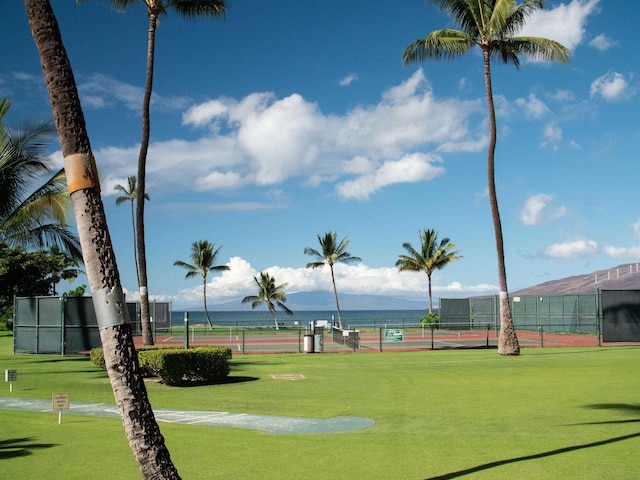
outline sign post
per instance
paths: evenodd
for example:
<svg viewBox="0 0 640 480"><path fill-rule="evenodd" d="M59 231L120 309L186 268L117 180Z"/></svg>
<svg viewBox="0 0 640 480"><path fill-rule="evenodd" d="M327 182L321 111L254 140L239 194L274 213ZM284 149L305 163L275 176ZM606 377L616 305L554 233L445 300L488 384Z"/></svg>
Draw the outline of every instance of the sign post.
<svg viewBox="0 0 640 480"><path fill-rule="evenodd" d="M52 399L52 410L58 410L59 415L58 424L61 424L62 410L68 410L70 407L70 395L67 393L54 393Z"/></svg>
<svg viewBox="0 0 640 480"><path fill-rule="evenodd" d="M6 369L5 372L5 382L9 382L10 388L10 392L12 392L12 382L17 381L17 370L13 369Z"/></svg>

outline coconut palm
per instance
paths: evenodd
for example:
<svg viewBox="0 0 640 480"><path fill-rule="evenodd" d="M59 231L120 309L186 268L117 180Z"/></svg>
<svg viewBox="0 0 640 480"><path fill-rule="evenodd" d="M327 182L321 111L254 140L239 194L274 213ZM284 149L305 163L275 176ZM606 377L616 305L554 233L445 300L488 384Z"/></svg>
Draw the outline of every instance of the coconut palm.
<svg viewBox="0 0 640 480"><path fill-rule="evenodd" d="M100 193L100 184L72 69L62 41L56 18L48 0L25 0L26 12L39 56L50 99L63 157L69 192L73 206L88 279L93 298L106 367L128 441L144 479L180 479L180 477L172 461L150 404L144 380L140 371L127 310L121 307L125 304L124 296Z"/></svg>
<svg viewBox="0 0 640 480"><path fill-rule="evenodd" d="M76 261L81 261L82 256L78 238L67 229L71 206L64 171L51 172L50 161L46 156L44 150L55 131L53 124L49 122L30 123L17 130L9 129L2 121L11 107L10 99L3 97L0 101L0 240L12 247L19 246L41 249L51 247L58 247ZM38 185L44 175L45 181L42 185Z"/></svg>
<svg viewBox="0 0 640 480"><path fill-rule="evenodd" d="M450 263L461 258L458 254L455 243L450 243L449 238L443 238L438 244L438 232L430 229L426 229L419 232L421 245L419 250L414 249L412 245L407 242L403 243L402 247L407 251L408 255L400 255L395 265L400 271L425 272L428 279L428 298L429 302L428 306L430 315L433 311L432 302L432 273L436 270L440 270Z"/></svg>
<svg viewBox="0 0 640 480"><path fill-rule="evenodd" d="M511 63L519 68L519 55L526 55L536 59L558 62L569 62L568 50L557 42L545 38L517 35L529 17L543 6L543 0L525 0L518 5L515 0L427 0L449 15L459 26L461 30L445 29L432 31L423 39L416 40L405 49L402 60L406 64L429 60L451 59L466 53L476 46L482 49L484 74L490 129L487 162L489 199L494 227L498 265L498 275L500 294L501 325L498 350L501 355L519 355L520 349L514 326L508 294L504 253L502 229L495 186L494 161L497 134L495 112L492 89L491 60L496 59L506 64Z"/></svg>
<svg viewBox="0 0 640 480"><path fill-rule="evenodd" d="M337 239L337 232L325 232L324 236L319 235L317 236L321 249L317 250L310 247L305 248L304 253L312 256L316 258L316 262L311 262L306 265L306 268L321 268L327 264L330 268L331 276L337 311L339 328L342 329L341 315L334 273L334 263L354 264L362 260L358 257L352 256L345 250L349 244L349 240L345 237L338 244Z"/></svg>
<svg viewBox="0 0 640 480"><path fill-rule="evenodd" d="M137 277L138 279L139 273L137 247L137 240L135 228L135 210L134 203L137 199L136 176L128 176L128 188L119 184L114 186L114 190L123 193L116 198L116 205L120 205L125 202L129 201L131 204L131 215L133 236L134 256ZM145 200L150 200L149 195L145 193Z"/></svg>
<svg viewBox="0 0 640 480"><path fill-rule="evenodd" d="M159 17L172 10L181 16L190 19L202 16L217 18L224 17L226 6L224 0L107 0L113 7L119 10L125 10L129 7L139 4L146 6L149 21L148 28L145 89L142 107L142 135L138 161L137 179L138 183L138 200L136 204L136 232L139 270L138 277L140 297L140 312L142 324L149 323L149 302L144 221L144 215L146 184L146 168L147 156L150 139L150 107L153 85L155 53L155 38Z"/></svg>
<svg viewBox="0 0 640 480"><path fill-rule="evenodd" d="M207 276L210 271L215 272L229 270L229 266L225 265L215 265L219 253L222 247L215 248L215 243L211 243L206 240L200 240L193 243L190 257L192 264L178 260L174 262L174 266L178 266L187 269L185 277L187 279L201 274L203 281L203 288L204 308L207 321L210 328L212 328L212 324L207 307Z"/></svg>
<svg viewBox="0 0 640 480"><path fill-rule="evenodd" d="M276 330L278 330L279 326L276 314L276 306L283 310L288 316L294 313L285 305L286 299L286 295L284 291L288 284L284 283L276 286L275 278L268 273L260 272L260 279L254 276L254 280L258 288L258 295L247 296L242 299L242 304L251 302L252 310L265 302L274 320Z"/></svg>

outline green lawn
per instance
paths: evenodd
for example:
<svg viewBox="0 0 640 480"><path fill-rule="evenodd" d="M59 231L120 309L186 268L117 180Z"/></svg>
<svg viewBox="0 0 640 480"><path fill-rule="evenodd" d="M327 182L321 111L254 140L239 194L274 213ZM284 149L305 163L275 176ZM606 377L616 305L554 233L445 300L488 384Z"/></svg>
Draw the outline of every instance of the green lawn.
<svg viewBox="0 0 640 480"><path fill-rule="evenodd" d="M173 458L184 479L423 479L444 478L494 479L636 479L640 470L640 402L639 398L640 350L630 347L593 349L525 349L519 358L502 358L493 350L441 351L382 353L237 355L232 362L232 376L244 381L217 386L171 388L151 381L148 385L149 395L155 407L308 417L357 416L374 419L377 425L363 430L330 434L298 434L276 435L250 430L192 425L160 424ZM0 410L0 470L2 478L129 479L140 477L118 420L64 415L60 426L56 414ZM50 399L53 392L69 392L73 401L114 403L106 374L82 358L12 356L11 337L0 337L0 369L17 368L19 376L11 394L5 382L0 396ZM275 380L271 374L303 374L304 380Z"/></svg>

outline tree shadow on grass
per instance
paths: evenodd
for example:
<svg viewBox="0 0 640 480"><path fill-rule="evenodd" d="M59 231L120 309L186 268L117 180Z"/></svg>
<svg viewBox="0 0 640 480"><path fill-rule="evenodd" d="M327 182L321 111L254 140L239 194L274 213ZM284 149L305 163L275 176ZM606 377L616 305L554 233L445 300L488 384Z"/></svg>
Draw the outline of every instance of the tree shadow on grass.
<svg viewBox="0 0 640 480"><path fill-rule="evenodd" d="M31 455L33 450L54 447L56 444L35 443L33 438L29 437L17 438L4 440L0 441L0 460Z"/></svg>
<svg viewBox="0 0 640 480"><path fill-rule="evenodd" d="M538 459L566 453L578 450L606 445L634 438L640 437L640 433L635 433L605 440L578 445L562 448L540 453L491 462L455 472L450 473L425 479L426 480L440 480L453 479L481 471L509 464L518 462Z"/></svg>

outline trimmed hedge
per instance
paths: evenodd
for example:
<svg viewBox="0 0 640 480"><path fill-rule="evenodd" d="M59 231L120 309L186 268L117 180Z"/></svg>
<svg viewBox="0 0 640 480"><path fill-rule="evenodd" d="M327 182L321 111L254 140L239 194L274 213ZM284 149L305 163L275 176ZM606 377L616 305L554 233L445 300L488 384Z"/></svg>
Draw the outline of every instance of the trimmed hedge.
<svg viewBox="0 0 640 480"><path fill-rule="evenodd" d="M146 377L158 377L167 385L184 385L198 383L204 384L209 383L217 383L225 379L230 372L230 361L232 357L232 350L228 347L203 345L191 348L187 350L181 347L152 346L138 347L137 352L142 374ZM105 369L104 354L102 348L95 348L91 350L90 357L91 362L100 367Z"/></svg>

